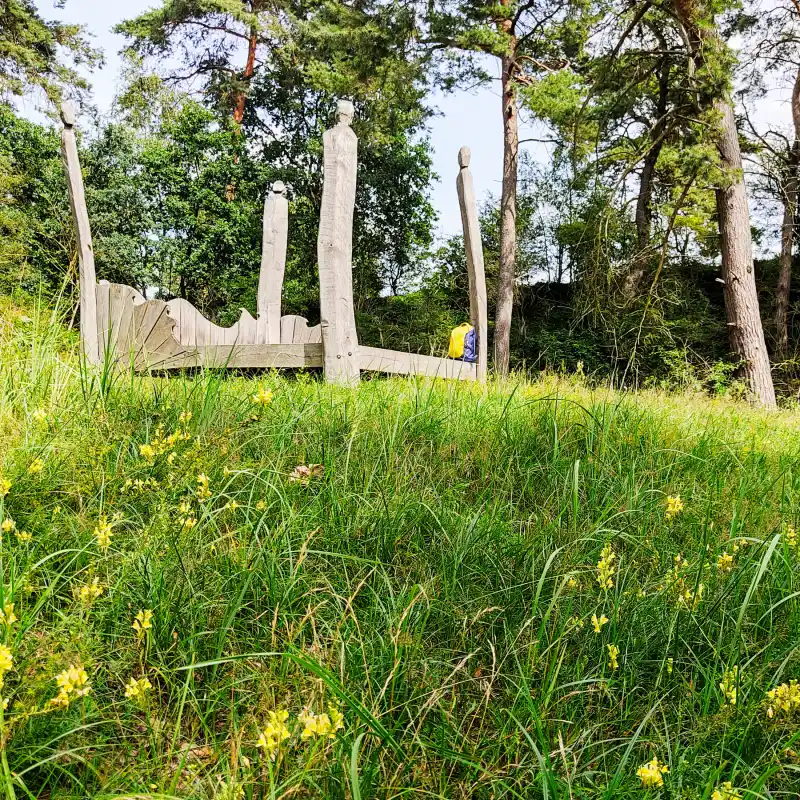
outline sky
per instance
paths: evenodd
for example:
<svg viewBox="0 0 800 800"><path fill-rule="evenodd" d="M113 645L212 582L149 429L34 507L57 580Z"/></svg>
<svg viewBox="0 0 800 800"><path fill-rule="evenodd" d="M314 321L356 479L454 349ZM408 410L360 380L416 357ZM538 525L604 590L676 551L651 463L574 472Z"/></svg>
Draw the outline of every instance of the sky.
<svg viewBox="0 0 800 800"><path fill-rule="evenodd" d="M499 196L502 170L502 122L499 78L491 84L472 92L459 92L433 98L433 104L440 112L430 121L429 132L434 153L433 170L440 178L431 188L432 202L439 215L439 236L446 236L462 231L455 184L458 171L457 154L460 147L466 145L472 151L471 168L479 202L490 194ZM94 101L101 113L109 112L117 89L121 65L119 52L124 45L124 38L112 33L113 26L122 20L136 15L156 5L156 0L68 0L64 9L56 9L52 0L36 0L39 9L45 19L57 19L86 25L93 38L93 45L103 50L106 64L90 76ZM35 118L36 112L30 107L24 107L22 112ZM488 67L498 73L495 64L489 62Z"/></svg>

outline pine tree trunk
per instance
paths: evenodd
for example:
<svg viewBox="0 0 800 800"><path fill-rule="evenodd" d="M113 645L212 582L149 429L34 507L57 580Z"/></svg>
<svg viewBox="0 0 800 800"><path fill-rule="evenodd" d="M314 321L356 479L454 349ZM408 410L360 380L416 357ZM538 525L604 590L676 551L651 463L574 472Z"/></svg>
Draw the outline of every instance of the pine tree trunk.
<svg viewBox="0 0 800 800"><path fill-rule="evenodd" d="M248 44L248 54L244 70L242 74L242 79L248 85L255 72L255 63L258 40L258 32L254 27L250 33ZM234 111L234 119L238 126L242 123L245 111L247 93L246 89L242 89L237 95Z"/></svg>
<svg viewBox="0 0 800 800"><path fill-rule="evenodd" d="M515 62L513 51L502 58L503 171L500 210L500 249L494 343L494 359L496 372L501 376L508 374L510 357L510 338L516 271L516 207L518 156L518 113L514 78Z"/></svg>
<svg viewBox="0 0 800 800"><path fill-rule="evenodd" d="M792 94L792 112L794 127L794 138L787 170L787 175L783 185L783 196L784 214L781 232L780 270L776 292L775 315L774 320L776 335L776 357L782 359L786 357L788 352L788 313L790 297L793 250L795 237L795 219L797 207L798 187L798 165L800 161L800 67L798 67Z"/></svg>
<svg viewBox="0 0 800 800"><path fill-rule="evenodd" d="M742 372L749 386L753 400L765 408L775 408L776 400L769 359L761 319L754 272L749 211L737 128L731 99L725 98L714 103L721 120L717 144L723 165L731 176L731 184L717 189L716 193L726 313L732 350L743 362Z"/></svg>
<svg viewBox="0 0 800 800"><path fill-rule="evenodd" d="M717 190L716 195L726 314L731 350L743 362L742 373L748 384L753 402L766 408L776 408L776 399L759 306L754 271L749 211L739 142L733 105L730 95L726 93L712 104L720 120L715 138L721 164L731 182ZM713 17L702 19L694 0L673 0L677 15L687 31L692 45L691 57L696 65L703 65L703 45L706 41L712 50L723 46Z"/></svg>

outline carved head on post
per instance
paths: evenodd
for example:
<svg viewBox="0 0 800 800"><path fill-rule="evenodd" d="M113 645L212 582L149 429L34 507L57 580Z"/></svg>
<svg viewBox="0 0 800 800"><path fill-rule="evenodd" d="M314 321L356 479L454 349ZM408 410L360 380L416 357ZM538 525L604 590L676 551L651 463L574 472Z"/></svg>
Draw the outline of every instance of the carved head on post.
<svg viewBox="0 0 800 800"><path fill-rule="evenodd" d="M284 195L286 191L286 186L282 181L278 180L273 183L271 189L274 194L279 195Z"/></svg>
<svg viewBox="0 0 800 800"><path fill-rule="evenodd" d="M469 148L465 146L460 148L458 155L458 162L459 166L462 170L468 168L470 163L471 156L471 152Z"/></svg>
<svg viewBox="0 0 800 800"><path fill-rule="evenodd" d="M76 109L74 103L68 100L61 104L60 113L61 119L65 127L70 128L74 127L76 120Z"/></svg>
<svg viewBox="0 0 800 800"><path fill-rule="evenodd" d="M354 117L354 106L352 102L341 98L337 103L337 123L340 125L350 126Z"/></svg>

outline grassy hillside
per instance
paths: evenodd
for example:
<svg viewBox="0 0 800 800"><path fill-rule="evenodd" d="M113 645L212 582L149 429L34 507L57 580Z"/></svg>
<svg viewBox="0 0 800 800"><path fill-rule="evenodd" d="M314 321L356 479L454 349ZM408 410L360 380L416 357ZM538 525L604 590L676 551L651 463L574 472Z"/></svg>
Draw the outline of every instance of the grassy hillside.
<svg viewBox="0 0 800 800"><path fill-rule="evenodd" d="M794 531L800 494L798 415L768 416L737 406L690 397L622 397L555 380L483 387L398 380L366 381L357 392L331 390L310 376L250 380L213 374L166 379L85 374L74 356L75 341L50 319L3 306L0 363L0 555L3 579L0 661L5 699L1 777L7 797L360 798L673 798L798 797L800 770L800 647L800 545Z"/></svg>

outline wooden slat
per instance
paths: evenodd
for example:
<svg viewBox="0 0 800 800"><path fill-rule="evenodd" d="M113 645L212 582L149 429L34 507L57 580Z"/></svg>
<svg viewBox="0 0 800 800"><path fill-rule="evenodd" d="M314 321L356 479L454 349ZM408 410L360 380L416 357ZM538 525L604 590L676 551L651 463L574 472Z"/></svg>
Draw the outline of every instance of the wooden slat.
<svg viewBox="0 0 800 800"><path fill-rule="evenodd" d="M476 364L456 360L370 347L359 346L360 370L383 372L397 374L412 374L449 379L476 380L477 376Z"/></svg>
<svg viewBox="0 0 800 800"><path fill-rule="evenodd" d="M321 367L323 363L322 344L284 344L208 345L190 349L149 364L151 369L175 369L193 367L220 368L304 368Z"/></svg>

